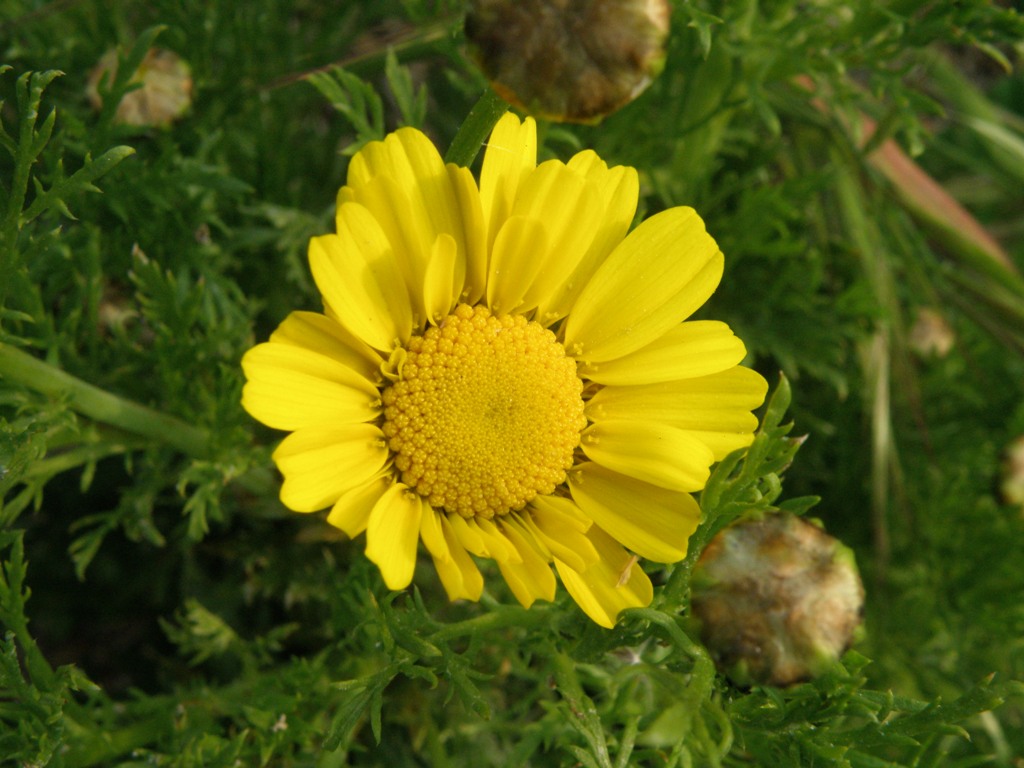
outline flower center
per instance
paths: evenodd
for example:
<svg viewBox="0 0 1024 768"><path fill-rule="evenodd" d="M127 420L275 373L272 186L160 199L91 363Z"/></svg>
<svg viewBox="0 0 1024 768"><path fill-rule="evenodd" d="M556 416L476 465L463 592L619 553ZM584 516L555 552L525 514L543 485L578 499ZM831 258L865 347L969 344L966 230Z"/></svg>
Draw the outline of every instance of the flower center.
<svg viewBox="0 0 1024 768"><path fill-rule="evenodd" d="M396 381L383 392L385 422L383 428L403 482L428 499L429 503L468 518L477 515L489 518L521 508L539 494L550 494L564 481L586 421L575 363L549 330L516 315L492 316L486 307L460 305L441 324L410 340Z"/></svg>

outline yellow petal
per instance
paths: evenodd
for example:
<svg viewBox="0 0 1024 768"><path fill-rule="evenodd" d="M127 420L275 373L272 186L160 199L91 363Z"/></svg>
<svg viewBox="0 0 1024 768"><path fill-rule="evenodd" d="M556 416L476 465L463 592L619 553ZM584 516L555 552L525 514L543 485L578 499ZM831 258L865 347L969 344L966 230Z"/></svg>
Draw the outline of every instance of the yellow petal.
<svg viewBox="0 0 1024 768"><path fill-rule="evenodd" d="M242 365L247 381L242 392L242 406L255 418L274 429L295 430L327 423L348 424L370 421L379 415L380 394L375 385L358 372L332 357L302 347L273 341L254 346L243 356Z"/></svg>
<svg viewBox="0 0 1024 768"><path fill-rule="evenodd" d="M548 515L535 508L531 512L522 516L522 523L540 543L544 545L553 558L557 558L576 570L582 570L597 560L598 556L588 538L576 526L566 523L564 517L557 515Z"/></svg>
<svg viewBox="0 0 1024 768"><path fill-rule="evenodd" d="M651 603L653 590L650 580L633 557L597 526L593 526L587 534L601 559L581 572L556 559L555 565L564 586L583 611L596 623L607 628L613 627L619 613L626 608L645 607Z"/></svg>
<svg viewBox="0 0 1024 768"><path fill-rule="evenodd" d="M734 451L748 446L754 441L753 427L750 431L740 432L685 430L686 434L701 442L711 451L715 462L720 461ZM753 425L756 428L756 418Z"/></svg>
<svg viewBox="0 0 1024 768"><path fill-rule="evenodd" d="M412 128L401 128L393 134L401 141L414 175L418 183L417 188L421 197L427 205L427 211L435 233L450 235L456 242L458 251L465 253L460 206L447 168L434 144L421 132Z"/></svg>
<svg viewBox="0 0 1024 768"><path fill-rule="evenodd" d="M368 519L373 508L393 482L388 472L362 485L354 487L343 494L334 505L327 517L327 522L345 532L351 540L366 530Z"/></svg>
<svg viewBox="0 0 1024 768"><path fill-rule="evenodd" d="M348 167L347 184L354 189L359 189L377 176L386 176L407 185L411 188L415 187L416 177L404 149L401 139L396 133L390 133L382 140L367 143L353 156ZM429 140L423 137L429 145Z"/></svg>
<svg viewBox="0 0 1024 768"><path fill-rule="evenodd" d="M582 291L565 324L565 344L571 355L584 362L597 363L612 360L640 349L666 333L704 303L718 285L723 270L723 257L714 240L706 233L702 220L691 208L674 208L647 219L620 244L597 270Z"/></svg>
<svg viewBox="0 0 1024 768"><path fill-rule="evenodd" d="M457 514L445 516L460 546L478 557L490 557L489 551L480 532L476 526L471 526L468 520Z"/></svg>
<svg viewBox="0 0 1024 768"><path fill-rule="evenodd" d="M350 160L347 173L347 185L352 188L354 195L356 189L363 187L373 179L381 175L393 177L400 177L411 176L408 169L407 164L396 169L397 155L401 155L400 144L395 136L387 135L384 140L370 142L363 146Z"/></svg>
<svg viewBox="0 0 1024 768"><path fill-rule="evenodd" d="M700 377L723 371L736 365L745 357L746 351L742 341L734 335L727 324L717 321L688 321L675 326L637 351L606 362L580 364L579 371L582 376L603 384L628 385L650 384L675 380Z"/></svg>
<svg viewBox="0 0 1024 768"><path fill-rule="evenodd" d="M516 548L491 520L481 517L477 517L470 521L470 525L476 528L480 533L484 541L488 556L500 563L517 563L521 562L520 554Z"/></svg>
<svg viewBox="0 0 1024 768"><path fill-rule="evenodd" d="M706 484L714 458L712 451L698 439L675 427L659 423L630 420L603 420L589 426L582 434L581 446L585 454L593 461L616 472L669 490L689 492L701 490Z"/></svg>
<svg viewBox="0 0 1024 768"><path fill-rule="evenodd" d="M367 144L353 157L348 169L348 184L357 198L372 180L383 177L392 180L403 192L411 207L397 211L400 216L425 217L429 232L423 247L429 248L438 234L449 234L455 239L459 251L464 253L465 247L462 231L461 212L448 170L433 143L419 130L406 127L389 134L384 140Z"/></svg>
<svg viewBox="0 0 1024 768"><path fill-rule="evenodd" d="M590 187L598 192L599 198L596 208L600 213L592 241L587 251L568 277L544 300L538 303L537 316L542 324L547 325L568 314L580 293L597 268L624 238L635 216L639 192L639 182L636 170L625 166L610 168L592 151L587 149L570 159L568 167L584 175Z"/></svg>
<svg viewBox="0 0 1024 768"><path fill-rule="evenodd" d="M716 462L732 451L749 444L757 427L757 418L750 412L763 403L768 384L760 374L748 368L735 367L704 377L639 386L609 386L601 388L586 404L586 415L594 423L607 419L658 422L685 430L706 444L714 452Z"/></svg>
<svg viewBox="0 0 1024 768"><path fill-rule="evenodd" d="M335 504L343 493L370 480L381 470L389 456L384 434L372 423L306 427L287 436L273 453L273 458L284 478L280 493L281 501L290 509L301 512L315 511Z"/></svg>
<svg viewBox="0 0 1024 768"><path fill-rule="evenodd" d="M625 546L645 558L659 562L675 562L685 557L689 537L696 528L700 517L700 508L689 494L667 490L620 474L594 463L585 462L572 469L567 477L572 496L583 512L592 518L596 524Z"/></svg>
<svg viewBox="0 0 1024 768"><path fill-rule="evenodd" d="M407 289L391 246L381 227L367 209L356 203L347 203L339 210L340 226L338 234L311 238L309 256L312 273L325 302L348 330L375 349L389 351L398 341L407 342L412 330L412 310Z"/></svg>
<svg viewBox="0 0 1024 768"><path fill-rule="evenodd" d="M535 534L536 526L528 525L526 521L531 515L522 511L515 511L497 518L499 529L510 539L509 530L513 530L517 538L529 544L545 562L551 562L551 552L540 538Z"/></svg>
<svg viewBox="0 0 1024 768"><path fill-rule="evenodd" d="M506 113L497 123L488 141L482 164L480 178L480 192L483 216L487 231L487 248L490 250L499 230L511 212L521 179L536 167L536 129L534 120L528 117L521 123L513 113Z"/></svg>
<svg viewBox="0 0 1024 768"><path fill-rule="evenodd" d="M592 524L592 520L585 515L571 499L557 496L539 496L530 502L530 507L537 512L541 513L546 519L557 519L561 525L568 525L580 532L586 532Z"/></svg>
<svg viewBox="0 0 1024 768"><path fill-rule="evenodd" d="M467 519L457 514L446 515L457 540L461 546L476 556L490 558L500 562L512 560L520 561L519 555L503 534L497 529L493 523L485 518L479 517Z"/></svg>
<svg viewBox="0 0 1024 768"><path fill-rule="evenodd" d="M451 553L443 531L441 519L445 514L432 507L422 515L420 536L429 553L436 559L447 561L451 560Z"/></svg>
<svg viewBox="0 0 1024 768"><path fill-rule="evenodd" d="M537 263L536 275L525 294L521 309L528 310L550 299L562 286L586 254L594 238L604 212L599 204L600 195L592 183L588 183L584 176L558 161L549 161L542 164L521 183L511 216L521 216L542 222L547 236L542 250L535 249L532 257Z"/></svg>
<svg viewBox="0 0 1024 768"><path fill-rule="evenodd" d="M411 582L416 562L421 519L430 509L423 498L401 483L395 483L380 498L370 514L366 531L367 537L366 556L379 567L385 584L392 590L404 589Z"/></svg>
<svg viewBox="0 0 1024 768"><path fill-rule="evenodd" d="M762 375L752 369L736 366L708 376L635 386L608 386L600 388L586 404L586 412L591 421L603 418L633 418L666 422L682 428L702 429L722 418L726 423L737 414L742 414L739 420L746 425L748 412L762 405L768 386Z"/></svg>
<svg viewBox="0 0 1024 768"><path fill-rule="evenodd" d="M272 375L295 373L337 384L360 391L367 397L373 397L379 394L377 386L344 362L320 351L290 344L286 344L270 341L258 345L249 350L243 358L242 364L247 374L251 373L256 378Z"/></svg>
<svg viewBox="0 0 1024 768"><path fill-rule="evenodd" d="M409 195L416 195L416 189L407 190L389 176L378 176L370 179L356 191L350 187L343 187L339 192L338 197L336 225L339 232L345 225L341 214L348 204L359 204L371 213L391 247L394 258L405 284L411 288L412 297L418 302L422 299L417 287L422 285L424 273L429 260L430 248L435 238L423 201ZM424 313L423 305L419 303L412 308L422 317Z"/></svg>
<svg viewBox="0 0 1024 768"><path fill-rule="evenodd" d="M346 365L373 382L380 376L379 369L383 361L378 353L345 329L337 320L320 313L296 311L289 314L270 336L270 342L287 344L315 351Z"/></svg>
<svg viewBox="0 0 1024 768"><path fill-rule="evenodd" d="M469 169L449 164L447 168L458 204L464 233L465 251L465 285L462 300L470 304L476 304L485 294L488 263L488 248L486 227L480 195L476 182Z"/></svg>
<svg viewBox="0 0 1024 768"><path fill-rule="evenodd" d="M486 295L488 307L495 313L508 313L518 307L542 263L537 254L548 253L547 233L543 224L539 220L518 216L514 216L505 221L494 243L489 264Z"/></svg>
<svg viewBox="0 0 1024 768"><path fill-rule="evenodd" d="M536 599L553 600L556 588L555 579L547 560L541 556L528 540L514 525L503 526L503 533L519 555L519 562L507 561L499 563L499 569L515 596L523 606L528 608Z"/></svg>
<svg viewBox="0 0 1024 768"><path fill-rule="evenodd" d="M476 601L481 597L484 581L479 569L465 549L459 543L445 513L439 513L438 518L448 553L448 558L433 557L434 564L443 585L450 600L465 599Z"/></svg>
<svg viewBox="0 0 1024 768"><path fill-rule="evenodd" d="M436 324L450 313L462 291L462 276L456 276L457 256L456 244L452 237L446 234L439 234L434 243L424 277L423 286L423 303L427 320Z"/></svg>

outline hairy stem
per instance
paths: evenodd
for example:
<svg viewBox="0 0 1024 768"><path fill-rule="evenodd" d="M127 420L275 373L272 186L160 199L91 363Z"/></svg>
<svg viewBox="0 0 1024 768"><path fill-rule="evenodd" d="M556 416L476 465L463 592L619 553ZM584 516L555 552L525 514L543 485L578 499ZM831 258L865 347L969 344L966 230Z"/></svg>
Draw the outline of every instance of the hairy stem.
<svg viewBox="0 0 1024 768"><path fill-rule="evenodd" d="M445 162L467 167L473 162L485 140L499 119L508 110L508 104L489 87L471 110L459 130L445 156Z"/></svg>

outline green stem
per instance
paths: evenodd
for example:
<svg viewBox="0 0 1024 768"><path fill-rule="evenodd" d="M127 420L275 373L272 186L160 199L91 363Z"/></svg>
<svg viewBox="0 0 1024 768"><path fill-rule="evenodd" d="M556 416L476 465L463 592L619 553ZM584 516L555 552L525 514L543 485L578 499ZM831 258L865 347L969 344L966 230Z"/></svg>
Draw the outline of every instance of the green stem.
<svg viewBox="0 0 1024 768"><path fill-rule="evenodd" d="M704 647L690 638L673 617L652 608L630 608L623 612L622 617L644 620L664 630L670 641L693 661L691 689L699 693L701 700L710 696L715 675L714 663Z"/></svg>
<svg viewBox="0 0 1024 768"><path fill-rule="evenodd" d="M711 663L703 647L690 638L681 628L674 618L657 610L649 608L630 608L623 612L621 618L632 618L647 621L663 629L675 645L682 650L697 663Z"/></svg>
<svg viewBox="0 0 1024 768"><path fill-rule="evenodd" d="M160 412L117 396L83 381L8 344L0 343L0 377L7 381L22 385L42 394L58 398L66 398L74 410L94 420L170 445L191 456L201 458L210 455L209 437L206 432Z"/></svg>
<svg viewBox="0 0 1024 768"><path fill-rule="evenodd" d="M445 162L467 167L472 164L484 142L501 116L508 110L508 104L489 87L471 110L456 135L445 157Z"/></svg>
<svg viewBox="0 0 1024 768"><path fill-rule="evenodd" d="M83 465L95 463L111 456L124 453L129 449L129 442L121 440L109 443L99 444L85 444L72 449L58 452L52 456L32 462L24 471L23 478L49 478L60 473ZM141 444L134 447L143 447Z"/></svg>
<svg viewBox="0 0 1024 768"><path fill-rule="evenodd" d="M525 628L551 621L547 611L536 609L528 610L510 606L502 610L486 614L454 624L447 625L430 636L429 641L436 642L462 636L479 634L483 636L488 632L493 630L516 626Z"/></svg>

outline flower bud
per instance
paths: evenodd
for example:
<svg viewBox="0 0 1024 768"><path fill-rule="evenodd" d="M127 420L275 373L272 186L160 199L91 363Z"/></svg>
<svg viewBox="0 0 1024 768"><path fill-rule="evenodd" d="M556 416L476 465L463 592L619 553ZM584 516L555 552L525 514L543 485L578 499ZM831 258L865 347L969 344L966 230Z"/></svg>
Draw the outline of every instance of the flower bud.
<svg viewBox="0 0 1024 768"><path fill-rule="evenodd" d="M664 66L664 44L669 28L670 7L667 0L471 0L465 27L470 50L498 93L506 100L536 116L559 121L594 122L637 98Z"/></svg>
<svg viewBox="0 0 1024 768"><path fill-rule="evenodd" d="M737 685L765 684L786 686L820 674L848 648L861 624L864 593L852 551L819 527L791 514L769 514L762 518L742 520L717 534L702 554L694 570L692 582L692 611L701 624L701 637L721 670Z"/></svg>

